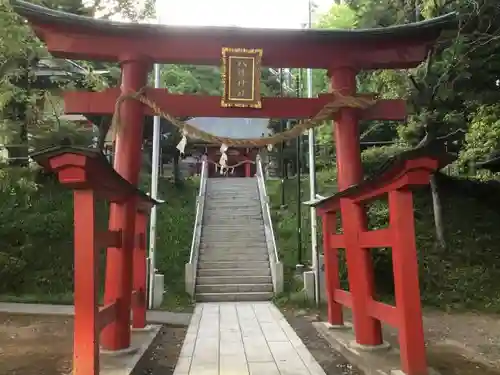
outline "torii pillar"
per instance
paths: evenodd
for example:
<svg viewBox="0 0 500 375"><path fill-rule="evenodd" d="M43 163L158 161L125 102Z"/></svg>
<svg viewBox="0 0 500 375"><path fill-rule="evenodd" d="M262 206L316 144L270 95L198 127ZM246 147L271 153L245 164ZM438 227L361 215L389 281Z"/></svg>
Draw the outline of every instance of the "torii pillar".
<svg viewBox="0 0 500 375"><path fill-rule="evenodd" d="M109 230L120 230L122 234L122 249L112 247L107 249L104 304L117 302L117 319L103 330L101 337L101 344L103 349L115 351L129 348L131 339L130 330L130 319L133 279L133 253L135 245L135 234L136 202L131 202L123 205L111 204L110 209ZM136 100L126 100L121 103L120 116L120 123L117 128L114 167L117 173L137 187L141 165L141 152L143 135L144 111L144 105ZM146 59L139 56L123 56L120 60L122 75L121 93L126 94L138 91L146 85L151 63Z"/></svg>
<svg viewBox="0 0 500 375"><path fill-rule="evenodd" d="M381 322L367 314L367 302L374 298L375 292L375 284L371 254L369 249L359 248L358 243L349 243L346 239L346 253L349 283L353 300L353 324L355 328L356 342L361 345L376 346L383 344ZM362 181L363 177L363 170L361 160L359 127L358 120L360 111L353 108L343 108L334 116L334 135L336 151L338 190L341 191ZM338 256L336 248L333 252L327 242L324 250L327 273L326 278L326 285L329 296L328 317L329 323L335 326L343 325L342 305L335 302L333 292L340 287L338 276ZM332 91L347 96L356 96L356 76L358 72L356 68L348 66L329 69ZM341 202L342 225L345 231L358 232L366 230L367 219L363 208L350 202ZM337 222L331 214L325 218L323 223L325 231L333 231ZM401 113L399 108L397 112Z"/></svg>

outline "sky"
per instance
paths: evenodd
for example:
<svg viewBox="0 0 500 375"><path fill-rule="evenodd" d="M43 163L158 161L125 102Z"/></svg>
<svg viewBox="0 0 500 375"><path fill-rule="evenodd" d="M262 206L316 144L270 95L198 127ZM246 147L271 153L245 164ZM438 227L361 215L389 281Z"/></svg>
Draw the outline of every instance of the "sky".
<svg viewBox="0 0 500 375"><path fill-rule="evenodd" d="M300 28L308 21L308 0L157 0L157 9L160 16L160 22L164 24L175 25L202 26L233 26L263 28ZM333 0L313 0L318 7L318 12L323 12L328 10L334 2Z"/></svg>

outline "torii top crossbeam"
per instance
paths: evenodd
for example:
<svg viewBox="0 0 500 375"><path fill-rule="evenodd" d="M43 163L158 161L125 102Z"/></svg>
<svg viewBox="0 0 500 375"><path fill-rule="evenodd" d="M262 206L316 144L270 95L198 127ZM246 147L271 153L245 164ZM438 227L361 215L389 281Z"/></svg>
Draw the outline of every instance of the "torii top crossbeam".
<svg viewBox="0 0 500 375"><path fill-rule="evenodd" d="M155 62L187 64L220 65L222 47L237 48L262 48L265 52L262 61L263 66L275 67L332 69L349 65L361 69L410 68L419 64L425 57L429 48L444 29L454 23L455 15L451 14L418 23L382 28L347 30L292 29L288 30L227 27L187 27L124 23L90 18L49 9L22 1L13 1L14 11L28 19L37 34L47 45L48 49L54 56L84 60L119 61L125 59L124 53L144 56Z"/></svg>

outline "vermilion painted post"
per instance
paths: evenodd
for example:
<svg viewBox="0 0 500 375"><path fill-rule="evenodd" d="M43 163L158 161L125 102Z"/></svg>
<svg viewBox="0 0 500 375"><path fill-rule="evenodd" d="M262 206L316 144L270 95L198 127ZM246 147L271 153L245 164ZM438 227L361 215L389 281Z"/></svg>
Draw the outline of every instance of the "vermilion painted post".
<svg viewBox="0 0 500 375"><path fill-rule="evenodd" d="M245 177L251 177L251 166L249 162L248 163L249 159L248 157L246 158L247 164L246 162L244 166L245 170Z"/></svg>
<svg viewBox="0 0 500 375"><path fill-rule="evenodd" d="M415 242L415 235L413 211L413 199L411 191L405 190L389 192L390 227L394 236L392 252L395 292L397 313L399 314L399 339L402 370L408 375L428 375L420 298L417 252Z"/></svg>
<svg viewBox="0 0 500 375"><path fill-rule="evenodd" d="M145 298L146 294L146 274L147 270L146 257L146 237L147 217L143 212L138 212L136 218L135 235L136 233L136 245L134 250L133 263L134 274L133 289L137 294L136 303L133 308L133 328L144 328L146 325L146 302Z"/></svg>
<svg viewBox="0 0 500 375"><path fill-rule="evenodd" d="M382 343L381 323L369 316L366 307L366 301L372 298L374 290L373 266L370 253L365 249L359 249L357 245L358 233L364 229L366 219L364 210L358 205L344 202L341 206L342 221L344 228L344 234L346 241L346 255L350 287L353 301L353 320L357 343L364 345L378 345ZM359 128L356 109L350 108L342 108L336 116L334 128L339 190L343 190L361 181L363 177L360 150ZM334 91L344 95L356 95L356 70L349 68L339 68L331 71L331 86Z"/></svg>
<svg viewBox="0 0 500 375"><path fill-rule="evenodd" d="M381 323L377 320L369 315L368 306L369 301L374 299L375 293L374 277L370 250L360 247L359 240L359 233L366 229L366 215L364 209L354 202L349 199L341 199L340 203L344 232L349 281L353 302L353 321L356 339L359 344L373 346L382 344L382 338Z"/></svg>
<svg viewBox="0 0 500 375"><path fill-rule="evenodd" d="M74 190L74 197L74 283L74 306L75 310L74 323L73 375L99 375L99 344L98 305L98 268L99 250L95 245L95 207L94 195L91 190Z"/></svg>
<svg viewBox="0 0 500 375"><path fill-rule="evenodd" d="M340 288L338 253L338 249L332 248L331 245L331 236L335 229L335 213L328 212L322 215L323 235L323 246L325 265L325 272L326 288L328 307L328 322L333 325L343 325L343 318L342 305L336 302L334 298L335 290Z"/></svg>
<svg viewBox="0 0 500 375"><path fill-rule="evenodd" d="M130 346L130 317L132 290L133 256L135 229L136 201L133 199L123 204L110 204L110 222L109 226L111 230L122 230L122 249L108 248L106 266L105 294L104 299L105 304L117 302L117 319L102 330L101 343L102 347L108 350L116 350L125 349ZM141 164L141 151L143 135L144 107L138 100L126 100L121 104L120 123L117 130L114 167L117 172L132 184L137 186ZM147 82L149 63L136 59L122 59L122 84L121 89L124 94L139 91Z"/></svg>

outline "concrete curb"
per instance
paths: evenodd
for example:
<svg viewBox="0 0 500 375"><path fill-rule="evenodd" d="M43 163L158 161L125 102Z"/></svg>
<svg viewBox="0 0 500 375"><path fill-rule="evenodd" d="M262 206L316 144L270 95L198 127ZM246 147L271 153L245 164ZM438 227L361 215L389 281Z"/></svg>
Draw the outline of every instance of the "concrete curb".
<svg viewBox="0 0 500 375"><path fill-rule="evenodd" d="M17 303L0 303L0 313L35 315L55 315L70 316L74 315L74 307L71 305L59 305L39 304ZM168 311L154 310L149 310L147 313L147 322L150 323L163 324L175 326L188 326L190 322L192 313L177 313Z"/></svg>

